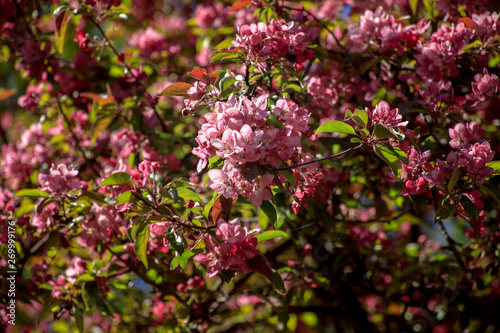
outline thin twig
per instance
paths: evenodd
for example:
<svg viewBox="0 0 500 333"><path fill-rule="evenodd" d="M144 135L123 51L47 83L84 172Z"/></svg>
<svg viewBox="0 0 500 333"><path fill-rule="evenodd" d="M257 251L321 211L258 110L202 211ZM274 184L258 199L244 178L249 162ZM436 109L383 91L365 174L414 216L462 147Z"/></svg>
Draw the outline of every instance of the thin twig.
<svg viewBox="0 0 500 333"><path fill-rule="evenodd" d="M347 59L348 58L349 52L340 42L332 30L328 28L329 27L322 23L320 19L316 18L317 17L307 10L303 8L295 8L287 6L282 5L279 7L290 10L301 11L305 13L315 20L316 22L321 24L332 36L336 42L339 47L344 51L344 55Z"/></svg>
<svg viewBox="0 0 500 333"><path fill-rule="evenodd" d="M124 55L119 53L113 45L112 43L106 35L100 24L91 18L90 17L91 22L95 25L100 32L104 38L107 44L116 56L119 58ZM128 66L124 60L122 62L124 67L126 68L129 73L133 76L144 91L145 93L147 89L143 84L137 77L133 72L130 66ZM162 128L163 132L168 132L168 130L164 122L156 109L156 107L153 107L154 112L157 118L158 118Z"/></svg>
<svg viewBox="0 0 500 333"><path fill-rule="evenodd" d="M147 206L151 208L157 212L161 215L163 215L163 214L156 204L154 204L142 196L135 192L132 192L133 195L141 201L145 203ZM202 230L206 231L212 229L216 227L215 225L204 227L193 225L189 225L179 221L168 221L187 228Z"/></svg>
<svg viewBox="0 0 500 333"><path fill-rule="evenodd" d="M61 102L59 98L56 93L56 99L59 110L62 115L70 133L72 136L75 143L76 148L78 149L83 156L83 157L92 171L97 177L101 177L98 171L94 169L94 164L96 164L97 163L95 159L89 159L86 154L86 153L79 143L79 139L76 135L71 128L70 120L69 119L63 109L62 106Z"/></svg>
<svg viewBox="0 0 500 333"><path fill-rule="evenodd" d="M442 220L441 221L440 219L436 221L436 223L446 241L447 241L449 249L452 251L460 267L465 271L467 271L467 269L459 253L457 248L456 247L457 243L450 237L448 233L444 227Z"/></svg>
<svg viewBox="0 0 500 333"><path fill-rule="evenodd" d="M292 165L286 166L288 167L274 168L270 170L274 171L279 171L291 169L302 166L307 165L318 162L343 156L354 150L358 149L362 147L362 144L359 145L355 147L352 147L342 152L329 156L317 159L312 160L310 161Z"/></svg>

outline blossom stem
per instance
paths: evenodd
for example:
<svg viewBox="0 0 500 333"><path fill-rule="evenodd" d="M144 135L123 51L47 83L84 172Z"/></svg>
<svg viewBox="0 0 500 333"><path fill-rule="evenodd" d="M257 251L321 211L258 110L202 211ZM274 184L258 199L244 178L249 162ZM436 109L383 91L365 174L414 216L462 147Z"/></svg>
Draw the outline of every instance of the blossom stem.
<svg viewBox="0 0 500 333"><path fill-rule="evenodd" d="M79 139L74 132L71 127L70 121L63 109L62 104L58 96L57 94L56 98L59 110L62 115L70 133L72 136L76 147L80 152L87 163L88 166L97 177L101 177L98 171L94 168L94 165L97 165L97 160L96 162L95 158L90 159L80 144L80 140Z"/></svg>
<svg viewBox="0 0 500 333"><path fill-rule="evenodd" d="M104 38L107 44L116 56L119 58L122 56L116 49L113 45L100 25L100 24L91 18L90 17L91 22L95 25ZM143 84L132 71L132 70L125 62L125 60L122 61L124 67L127 69L128 73L130 73L136 80L143 90L145 92L147 91L146 87ZM155 115L159 120L160 124L162 128L163 132L168 132L168 130L164 122L157 111L156 106L151 108L154 110Z"/></svg>
<svg viewBox="0 0 500 333"><path fill-rule="evenodd" d="M347 154L352 151L360 148L364 145L361 144L355 147L352 147L342 152L329 156L328 156L321 158L297 164L290 165L285 167L277 168L273 168L270 170L274 171L278 171L287 170L306 165L330 159L340 157Z"/></svg>
<svg viewBox="0 0 500 333"><path fill-rule="evenodd" d="M193 225L186 224L177 220L173 221L168 221L178 225L188 228L193 229L203 230L207 231L208 230L213 229L217 226L214 225L205 227ZM161 215L163 215L163 214L156 204L154 204L142 196L135 192L132 192L133 195L148 206L157 212Z"/></svg>
<svg viewBox="0 0 500 333"><path fill-rule="evenodd" d="M450 237L448 233L444 227L442 220L437 220L436 223L446 241L447 241L448 245L448 247L453 253L456 258L457 262L461 268L465 271L467 270L458 250L456 247L457 243Z"/></svg>
<svg viewBox="0 0 500 333"><path fill-rule="evenodd" d="M329 27L324 24L322 24L321 20L317 18L317 17L307 10L303 8L295 8L283 5L280 5L280 7L286 9L290 10L301 11L305 13L318 23L322 25L325 29L327 31L331 34L337 44L344 52L343 54L346 59L349 59L349 52L344 45L342 45L334 33Z"/></svg>

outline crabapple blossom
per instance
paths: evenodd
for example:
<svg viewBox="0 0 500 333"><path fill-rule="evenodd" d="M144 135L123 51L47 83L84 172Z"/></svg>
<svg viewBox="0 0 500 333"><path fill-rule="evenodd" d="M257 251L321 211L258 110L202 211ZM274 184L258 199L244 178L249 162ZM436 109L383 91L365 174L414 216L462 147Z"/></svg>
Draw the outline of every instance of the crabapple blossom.
<svg viewBox="0 0 500 333"><path fill-rule="evenodd" d="M207 252L198 254L194 256L194 260L207 267L207 277L213 277L221 270L239 270L245 272L253 271L244 260L251 259L256 256L259 252L256 248L257 240L254 236L259 230L248 231L247 227L241 228L240 220L237 217L229 222L219 219L217 223L217 228L215 232L218 242L216 242L212 236L206 233L203 237Z"/></svg>
<svg viewBox="0 0 500 333"><path fill-rule="evenodd" d="M403 127L407 125L408 121L402 122L402 116L397 112L400 111L396 108L391 110L387 102L381 100L375 107L372 111L367 108L365 110L368 114L369 117L373 122L378 123L385 125L389 127Z"/></svg>

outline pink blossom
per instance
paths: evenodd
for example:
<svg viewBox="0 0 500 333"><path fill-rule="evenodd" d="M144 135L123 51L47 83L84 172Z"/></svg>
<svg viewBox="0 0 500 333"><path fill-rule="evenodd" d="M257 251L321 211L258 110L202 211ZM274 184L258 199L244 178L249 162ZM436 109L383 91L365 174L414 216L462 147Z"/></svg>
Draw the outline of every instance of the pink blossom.
<svg viewBox="0 0 500 333"><path fill-rule="evenodd" d="M259 252L256 248L257 242L256 238L251 236L259 230L249 232L246 227L241 228L239 219L236 218L228 223L220 218L217 223L216 236L220 243L216 244L213 238L209 234L205 234L203 238L207 252L196 255L194 260L203 265L207 266L207 277L215 276L221 269L228 270L240 270L244 272L251 272L252 270L244 260L254 258Z"/></svg>
<svg viewBox="0 0 500 333"><path fill-rule="evenodd" d="M195 20L197 25L203 30L210 28L218 28L222 24L227 21L227 17L228 13L225 7L221 3L211 5L199 4L196 8L194 15Z"/></svg>
<svg viewBox="0 0 500 333"><path fill-rule="evenodd" d="M372 121L383 124L389 127L394 127L405 126L409 121L402 122L402 116L398 114L398 109L396 108L391 110L387 102L381 100L375 107L373 111L371 111L367 108L365 109L369 116Z"/></svg>
<svg viewBox="0 0 500 333"><path fill-rule="evenodd" d="M499 88L499 78L494 74L489 75L486 68L483 69L483 74L476 74L474 77L474 82L471 83L472 89L472 93L467 94L466 98L473 103L472 106L474 107L478 104L485 101L486 97L494 96L498 92Z"/></svg>
<svg viewBox="0 0 500 333"><path fill-rule="evenodd" d="M272 196L271 192L268 187L272 184L274 180L274 175L267 174L262 176L257 180L254 181L253 189L249 197L250 201L254 206L259 207L262 205L262 200L271 200Z"/></svg>
<svg viewBox="0 0 500 333"><path fill-rule="evenodd" d="M38 179L41 187L40 188L41 190L49 192L51 196L56 197L60 197L67 192L80 188L84 185L80 180L76 178L78 171L73 169L68 169L66 165L62 164L57 166L53 165L50 170L50 174L39 174Z"/></svg>

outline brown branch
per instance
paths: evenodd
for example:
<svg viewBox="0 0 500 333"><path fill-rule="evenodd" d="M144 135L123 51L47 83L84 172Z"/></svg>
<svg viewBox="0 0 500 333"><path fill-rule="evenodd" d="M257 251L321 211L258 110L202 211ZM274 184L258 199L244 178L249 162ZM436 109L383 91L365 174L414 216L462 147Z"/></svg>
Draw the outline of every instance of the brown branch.
<svg viewBox="0 0 500 333"><path fill-rule="evenodd" d="M290 10L301 11L305 13L318 23L322 25L332 36L336 42L339 47L344 51L344 55L347 60L349 56L349 51L343 46L335 35L333 31L326 26L326 25L322 23L320 19L319 19L313 14L307 10L303 8L295 8L283 5L279 7Z"/></svg>
<svg viewBox="0 0 500 333"><path fill-rule="evenodd" d="M461 268L465 271L467 271L467 269L464 262L461 257L459 252L456 246L457 244L449 235L444 226L441 219L440 219L436 221L436 223L446 241L448 242L448 247L454 255L460 267Z"/></svg>
<svg viewBox="0 0 500 333"><path fill-rule="evenodd" d="M94 174L98 177L100 177L99 171L95 170L93 166L97 163L95 159L91 159L87 157L86 153L79 143L79 139L78 138L71 128L71 124L69 119L62 107L62 106L61 102L59 98L56 93L56 98L58 107L60 112L61 113L68 128L68 130L72 136L75 143L76 148L79 150L83 157Z"/></svg>
<svg viewBox="0 0 500 333"><path fill-rule="evenodd" d="M163 215L163 214L157 205L148 200L141 195L140 195L136 192L131 192L134 196L161 215ZM168 221L183 227L194 229L207 231L216 227L215 225L204 227L193 225L189 225L179 221L174 221L170 220Z"/></svg>
<svg viewBox="0 0 500 333"><path fill-rule="evenodd" d="M363 145L361 144L355 147L352 147L342 152L329 156L317 159L316 159L306 162L301 163L279 168L273 168L270 170L275 171L279 171L291 169L302 166L307 165L318 162L343 156L354 150L356 150L362 147Z"/></svg>
<svg viewBox="0 0 500 333"><path fill-rule="evenodd" d="M104 38L107 44L113 52L118 58L122 58L123 54L119 53L113 45L112 43L106 35L99 23L97 23L94 19L90 18L91 22L95 25L100 32ZM143 90L145 92L148 90L132 71L131 67L126 64L125 60L124 60L122 61L123 65L127 70L136 80ZM153 107L154 112L160 123L162 128L163 132L168 132L168 130L166 126L164 121L163 121L155 107Z"/></svg>

